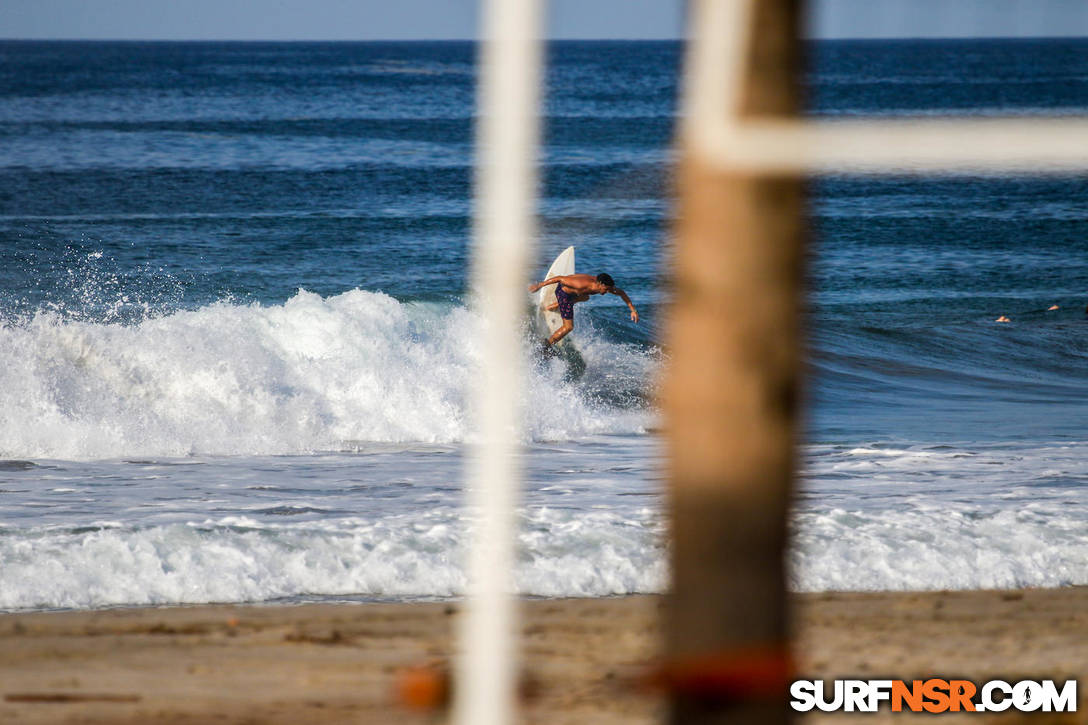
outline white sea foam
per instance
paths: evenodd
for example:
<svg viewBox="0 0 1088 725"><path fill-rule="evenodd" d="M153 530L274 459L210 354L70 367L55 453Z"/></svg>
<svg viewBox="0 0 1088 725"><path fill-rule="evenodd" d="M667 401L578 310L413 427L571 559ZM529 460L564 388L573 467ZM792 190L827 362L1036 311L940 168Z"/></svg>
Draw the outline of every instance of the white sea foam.
<svg viewBox="0 0 1088 725"><path fill-rule="evenodd" d="M420 516L270 526L251 519L233 517L196 525L176 524L137 529L106 525L90 532L44 531L17 538L0 536L0 609L49 608L87 608L113 605L255 601L304 596L390 598L455 596L464 592L465 576L461 565L466 528L451 510L439 510ZM545 596L596 596L661 590L666 572L657 542L655 517L647 510L634 520L603 512L583 513L543 509L524 516L516 576L519 592Z"/></svg>
<svg viewBox="0 0 1088 725"><path fill-rule="evenodd" d="M793 518L794 541L790 559L792 587L804 591L843 590L910 590L1045 587L1088 584L1088 501L1081 491L1088 478L1088 444L1073 445L860 447L813 446L809 450L804 489Z"/></svg>
<svg viewBox="0 0 1088 725"><path fill-rule="evenodd" d="M905 506L897 511L836 510L799 513L794 523L796 536L791 557L791 586L798 591L850 590L918 590L1047 587L1088 584L1088 521L1048 507L1028 506L983 512L934 506L923 509Z"/></svg>
<svg viewBox="0 0 1088 725"><path fill-rule="evenodd" d="M458 596L464 589L462 558L467 528L461 498L463 440L471 440L472 421L465 395L480 361L474 342L480 320L463 306L401 303L383 294L355 291L326 299L303 291L279 307L223 303L126 325L102 324L46 312L23 324L0 327L0 458L20 459L3 468L4 517L0 520L0 608L11 609L341 597L394 598ZM789 582L796 591L883 590L1088 585L1088 443L972 445L853 442L807 446L801 491L793 511ZM662 591L667 579L664 515L656 474L659 453L648 436L595 433L639 433L651 420L642 400L657 361L638 346L612 343L584 322L577 329L589 372L578 382L567 382L559 361L532 367L525 400L532 416L516 578L519 592L543 596L591 596ZM345 452L283 457L316 450Z"/></svg>
<svg viewBox="0 0 1088 725"><path fill-rule="evenodd" d="M446 505L395 515L312 520L282 524L247 516L232 516L201 522L134 527L116 522L75 530L68 527L40 527L20 533L0 531L0 609L64 608L341 597L387 599L460 596L464 590L463 558L467 527L459 508ZM793 519L794 543L788 558L791 588L797 591L858 590L911 590L1046 587L1088 584L1088 525L1080 512L1072 515L1049 505L997 507L986 513L975 507L905 505L895 510L798 510ZM662 515L658 507L626 508L615 506L607 510L537 507L522 510L516 577L517 591L527 595L558 597L600 596L663 591L668 577Z"/></svg>
<svg viewBox="0 0 1088 725"><path fill-rule="evenodd" d="M400 302L384 294L355 290L328 299L302 290L281 306L241 305L224 302L125 325L90 322L43 311L24 324L0 326L0 456L11 458L103 459L126 456L249 455L340 449L349 441L408 442L459 442L471 437L473 426L466 399L481 359L476 340L481 320L465 307ZM563 439L596 433L637 432L649 422L641 409L618 409L601 402L616 396L565 383L560 367L533 367L525 402L534 411L528 431L530 438ZM612 344L612 356L599 356L596 375L609 386L639 390L654 371L649 355Z"/></svg>

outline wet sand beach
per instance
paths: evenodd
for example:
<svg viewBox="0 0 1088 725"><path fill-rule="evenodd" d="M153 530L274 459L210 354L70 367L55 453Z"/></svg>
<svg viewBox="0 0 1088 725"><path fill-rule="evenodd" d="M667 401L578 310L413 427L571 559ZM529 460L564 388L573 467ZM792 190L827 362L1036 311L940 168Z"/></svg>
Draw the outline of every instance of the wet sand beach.
<svg viewBox="0 0 1088 725"><path fill-rule="evenodd" d="M440 668L451 656L451 635L461 607L455 603L281 606L206 606L0 615L0 723L404 723L445 721L440 711L417 711L398 703L398 692L413 682L404 669L424 665ZM798 676L807 678L944 676L971 679L1078 678L1088 683L1088 587L1047 590L804 594L794 596ZM530 600L523 604L523 641L526 675L525 723L651 723L663 713L661 697L632 686L658 654L660 596L630 596L604 599ZM1033 717L1034 722L1086 722L1083 690L1078 714Z"/></svg>

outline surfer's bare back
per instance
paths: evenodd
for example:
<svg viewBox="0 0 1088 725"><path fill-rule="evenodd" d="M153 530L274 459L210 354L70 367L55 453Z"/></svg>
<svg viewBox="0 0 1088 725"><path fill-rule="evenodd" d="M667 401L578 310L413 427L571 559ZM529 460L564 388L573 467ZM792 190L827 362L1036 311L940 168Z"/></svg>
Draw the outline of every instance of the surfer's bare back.
<svg viewBox="0 0 1088 725"><path fill-rule="evenodd" d="M562 319L562 326L544 342L545 347L551 347L570 333L573 328L573 304L588 300L591 295L616 294L630 307L630 319L637 323L639 319L638 312L625 292L615 286L614 280L606 272L595 276L584 274L560 275L529 286L529 292L535 292L548 285L556 284L556 302L546 308L550 311L558 310Z"/></svg>

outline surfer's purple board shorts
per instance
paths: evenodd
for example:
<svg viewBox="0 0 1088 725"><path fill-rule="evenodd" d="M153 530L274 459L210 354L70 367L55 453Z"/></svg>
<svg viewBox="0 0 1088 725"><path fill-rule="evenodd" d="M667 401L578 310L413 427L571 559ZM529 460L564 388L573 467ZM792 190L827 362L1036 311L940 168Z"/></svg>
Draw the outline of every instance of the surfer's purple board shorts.
<svg viewBox="0 0 1088 725"><path fill-rule="evenodd" d="M558 310L562 319L567 320L573 320L573 300L570 294L564 291L561 284L557 282L555 292L558 305Z"/></svg>

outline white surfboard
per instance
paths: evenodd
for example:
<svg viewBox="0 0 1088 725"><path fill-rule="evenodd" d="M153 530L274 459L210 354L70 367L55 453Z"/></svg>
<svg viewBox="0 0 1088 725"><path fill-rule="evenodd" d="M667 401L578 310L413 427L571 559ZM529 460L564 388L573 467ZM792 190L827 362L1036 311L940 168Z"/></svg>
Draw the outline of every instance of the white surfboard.
<svg viewBox="0 0 1088 725"><path fill-rule="evenodd" d="M558 310L550 311L545 309L556 302L556 292L557 285L552 284L545 287L536 293L536 310L537 326L542 336L549 337L562 326L562 319ZM571 245L559 254L548 270L543 279L549 279L556 276L563 276L575 273L575 249ZM566 343L570 339L569 334L559 345Z"/></svg>

